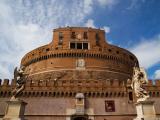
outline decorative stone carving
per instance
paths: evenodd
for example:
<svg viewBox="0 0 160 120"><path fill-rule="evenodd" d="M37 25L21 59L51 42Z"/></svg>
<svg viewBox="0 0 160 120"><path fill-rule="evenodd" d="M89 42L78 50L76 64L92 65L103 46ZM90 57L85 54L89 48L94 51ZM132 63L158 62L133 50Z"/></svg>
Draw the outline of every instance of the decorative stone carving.
<svg viewBox="0 0 160 120"><path fill-rule="evenodd" d="M17 85L15 89L13 89L12 94L12 95L11 99L15 99L19 93L23 91L25 87L25 85L27 74L24 73L25 68L26 67L22 66L18 69L17 66L14 70L14 80L16 81Z"/></svg>
<svg viewBox="0 0 160 120"><path fill-rule="evenodd" d="M143 87L144 85L148 83L147 75L146 74L144 69L142 68L134 67L133 70L133 74L131 86L134 91L137 98L137 102L142 101L146 101L147 98L149 98L149 96L147 92Z"/></svg>
<svg viewBox="0 0 160 120"><path fill-rule="evenodd" d="M83 59L78 59L76 62L76 68L79 69L85 69L85 60Z"/></svg>

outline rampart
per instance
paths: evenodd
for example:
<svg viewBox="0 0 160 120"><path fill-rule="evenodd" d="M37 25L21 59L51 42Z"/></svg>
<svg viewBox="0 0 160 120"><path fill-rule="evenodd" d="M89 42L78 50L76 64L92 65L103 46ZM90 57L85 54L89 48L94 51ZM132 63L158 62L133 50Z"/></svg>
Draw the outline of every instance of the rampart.
<svg viewBox="0 0 160 120"><path fill-rule="evenodd" d="M74 97L77 92L82 92L88 97L124 97L128 96L128 92L132 92L130 91L132 90L128 89L128 85L130 85L130 83L126 83L125 81L121 81L108 79L109 80L80 80L82 81L74 80L60 80L56 81L42 80L37 81L27 80L27 82L25 86L25 90L18 96L23 97L36 97L40 96L60 97L66 96L67 97ZM5 79L4 78L3 83L1 79L0 82L0 97L9 97L11 96L11 92L16 86L16 84L14 80L11 80L11 83L9 83L9 79ZM160 97L160 80L155 80L154 82L151 80L150 79L148 85L145 86L145 89L150 93L148 94L152 97Z"/></svg>

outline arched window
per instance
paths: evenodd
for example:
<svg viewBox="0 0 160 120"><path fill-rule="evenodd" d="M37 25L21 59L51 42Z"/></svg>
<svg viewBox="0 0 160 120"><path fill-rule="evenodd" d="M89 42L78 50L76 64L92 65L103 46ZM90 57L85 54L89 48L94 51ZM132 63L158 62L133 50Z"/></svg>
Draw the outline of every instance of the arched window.
<svg viewBox="0 0 160 120"><path fill-rule="evenodd" d="M87 32L84 32L83 34L83 38L86 39L88 39L88 35Z"/></svg>

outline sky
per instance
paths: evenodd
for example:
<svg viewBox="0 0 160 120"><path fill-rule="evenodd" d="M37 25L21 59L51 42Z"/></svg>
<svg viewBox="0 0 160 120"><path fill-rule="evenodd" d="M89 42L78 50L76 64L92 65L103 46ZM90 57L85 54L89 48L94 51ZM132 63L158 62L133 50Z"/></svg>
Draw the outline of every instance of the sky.
<svg viewBox="0 0 160 120"><path fill-rule="evenodd" d="M155 80L156 79L160 79L160 13L160 0L0 0L0 66L0 79L13 79L13 71L16 66L20 66L20 61L23 56L28 52L33 49L42 45L48 44L52 39L52 30L58 27L73 26L83 26L87 27L100 28L106 30L106 38L108 43L113 44L126 49L130 51L136 55L139 61L141 67L145 67L149 79Z"/></svg>

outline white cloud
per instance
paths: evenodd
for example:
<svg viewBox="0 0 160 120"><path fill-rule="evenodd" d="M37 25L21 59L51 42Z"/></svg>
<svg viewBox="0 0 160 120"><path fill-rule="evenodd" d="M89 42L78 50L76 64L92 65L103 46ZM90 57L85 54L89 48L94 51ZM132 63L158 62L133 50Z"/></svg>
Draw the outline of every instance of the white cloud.
<svg viewBox="0 0 160 120"><path fill-rule="evenodd" d="M118 0L97 0L102 7L109 7L109 8L118 3Z"/></svg>
<svg viewBox="0 0 160 120"><path fill-rule="evenodd" d="M86 27L90 27L95 28L94 21L95 20L90 19L89 18L85 24Z"/></svg>
<svg viewBox="0 0 160 120"><path fill-rule="evenodd" d="M96 28L96 24L95 26L94 21L93 19L88 19L86 23L85 22L84 26L89 27ZM106 33L109 33L110 31L110 27L106 26L103 26L102 29L104 29Z"/></svg>
<svg viewBox="0 0 160 120"><path fill-rule="evenodd" d="M91 12L93 8L92 9L93 4L93 0L84 0L84 9L85 7L84 12L86 13L90 13Z"/></svg>
<svg viewBox="0 0 160 120"><path fill-rule="evenodd" d="M160 35L157 36L151 39L147 40L141 40L143 41L139 43L131 48L130 50L137 56L140 63L140 66L145 67L147 69L151 67L160 62Z"/></svg>
<svg viewBox="0 0 160 120"><path fill-rule="evenodd" d="M120 0L83 0L84 4L83 3L85 10L85 12L88 13L92 11L93 7L93 5L97 5L98 2L98 6L99 5L102 7L106 7L110 8L117 4L119 1Z"/></svg>
<svg viewBox="0 0 160 120"><path fill-rule="evenodd" d="M110 33L110 27L106 26L104 26L103 29L104 29L106 33Z"/></svg>
<svg viewBox="0 0 160 120"><path fill-rule="evenodd" d="M76 1L74 0L69 3L65 0L58 1L58 0L45 1L45 0L32 1L28 0L21 0L11 1L1 0L0 3L0 9L1 7L0 14L0 45L1 43L0 51L0 55L4 57L0 57L0 78L11 78L13 73L13 70L15 66L19 66L21 58L29 51L41 45L42 45L46 44L50 42L52 38L52 29L53 29L59 26L79 26L83 25L86 18L93 12L93 8L95 4L96 3L92 0L88 0ZM95 0L98 1L102 6L102 2L104 6L108 6L108 7L113 4L109 4L104 1L100 0ZM94 22L94 21L90 19L87 24L90 26L95 27ZM107 1L111 1L112 0L107 0Z"/></svg>
<svg viewBox="0 0 160 120"><path fill-rule="evenodd" d="M156 79L160 79L160 70L156 70L154 74L154 78Z"/></svg>

